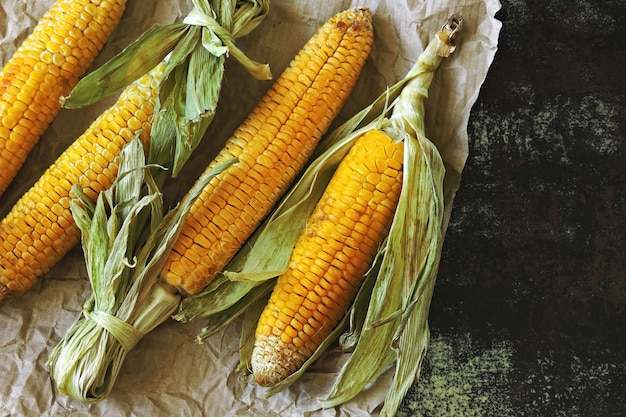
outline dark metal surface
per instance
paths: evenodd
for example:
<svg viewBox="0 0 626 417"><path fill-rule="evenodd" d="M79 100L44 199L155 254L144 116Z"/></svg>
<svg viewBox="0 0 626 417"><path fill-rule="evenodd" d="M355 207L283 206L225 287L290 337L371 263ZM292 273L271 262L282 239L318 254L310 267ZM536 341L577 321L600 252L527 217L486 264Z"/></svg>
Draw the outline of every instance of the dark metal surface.
<svg viewBox="0 0 626 417"><path fill-rule="evenodd" d="M398 416L626 416L626 179L626 1L556 0L544 1L504 0L497 18L503 22L498 52L469 121L470 154L452 213L430 314L431 344L419 384L410 391Z"/></svg>

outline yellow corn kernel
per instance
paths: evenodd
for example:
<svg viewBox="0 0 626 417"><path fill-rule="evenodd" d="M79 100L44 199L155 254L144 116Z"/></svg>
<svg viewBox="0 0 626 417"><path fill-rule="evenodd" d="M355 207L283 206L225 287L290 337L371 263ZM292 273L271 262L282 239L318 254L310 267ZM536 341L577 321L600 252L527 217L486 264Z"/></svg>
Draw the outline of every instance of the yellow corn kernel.
<svg viewBox="0 0 626 417"><path fill-rule="evenodd" d="M403 143L394 141L382 131L372 130L359 137L336 171L311 216L291 255L288 270L280 276L258 323L252 358L252 367L255 382L264 386L273 385L294 372L311 356L322 342L334 329L349 308L364 275L371 265L381 243L388 232L399 197L402 181ZM353 182L363 188L371 186L376 190L367 194L368 198L364 205L355 205L360 189ZM377 227L366 226L365 230L376 230L366 236L356 226L366 219L376 219ZM287 310L283 300L292 298L293 293L298 295L299 305L292 303ZM381 168L390 175L381 176ZM381 181L386 181L386 187L379 187ZM293 329L301 329L296 336Z"/></svg>
<svg viewBox="0 0 626 417"><path fill-rule="evenodd" d="M202 290L225 266L257 227L305 163L319 140L339 111L354 85L370 51L373 36L370 10L358 7L339 13L322 26L303 48L244 122L234 133L216 159L209 165L208 170L233 157L238 157L238 161L212 180L196 201L189 216L206 225L200 232L187 225L182 228L180 241L175 243L161 275L185 294L195 294ZM242 213L249 215L247 221L234 222ZM190 248L180 243L185 237L193 242ZM209 244L201 245L197 243L201 234ZM218 203L220 210L215 210L216 202L227 202L229 209ZM243 187L255 191L244 193L235 193ZM184 261L191 258L200 259L200 263ZM343 63L349 63L348 70L341 70ZM198 252L192 256L189 251Z"/></svg>

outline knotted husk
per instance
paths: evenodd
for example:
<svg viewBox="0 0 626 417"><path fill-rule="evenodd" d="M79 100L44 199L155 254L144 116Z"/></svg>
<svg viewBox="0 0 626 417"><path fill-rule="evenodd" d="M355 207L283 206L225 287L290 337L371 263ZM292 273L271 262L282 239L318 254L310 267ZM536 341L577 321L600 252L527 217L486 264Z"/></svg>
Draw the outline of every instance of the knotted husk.
<svg viewBox="0 0 626 417"><path fill-rule="evenodd" d="M48 362L51 376L59 392L86 403L97 403L108 397L127 354L149 331L170 317L180 303L180 296L176 290L158 278L166 258L178 235L193 203L205 184L234 161L229 161L206 173L185 199L175 208L164 215L162 195L152 175L152 170L161 168L146 163L143 145L136 137L121 150L119 175L113 185L99 195L95 204L87 197L79 186L72 188L75 195L70 204L74 218L80 230L87 271L93 292L84 305L81 315L51 352Z"/></svg>
<svg viewBox="0 0 626 417"><path fill-rule="evenodd" d="M50 374L60 392L86 403L98 403L109 395L127 354L145 334L169 318L177 308L182 295L157 277L194 201L208 182L235 160L229 161L203 174L181 203L165 214L161 189L169 174L176 175L199 143L215 114L224 72L224 60L229 54L243 64L254 77L261 79L271 78L269 67L250 60L234 43L236 38L249 34L269 12L269 0L245 1L193 0L194 8L182 23L153 27L118 55L82 80L63 101L68 108L85 106L115 92L166 60L165 72L160 87L147 156L137 137L122 149L118 177L112 187L99 195L96 202L90 201L79 186L73 187L72 214L80 230L84 256L93 293L85 305L79 318L49 356Z"/></svg>

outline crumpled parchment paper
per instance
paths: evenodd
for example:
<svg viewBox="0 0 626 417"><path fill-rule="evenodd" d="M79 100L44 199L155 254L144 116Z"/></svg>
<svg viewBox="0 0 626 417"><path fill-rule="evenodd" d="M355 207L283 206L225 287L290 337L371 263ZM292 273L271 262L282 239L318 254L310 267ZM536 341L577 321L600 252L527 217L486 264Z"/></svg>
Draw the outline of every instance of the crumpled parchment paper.
<svg viewBox="0 0 626 417"><path fill-rule="evenodd" d="M322 410L316 400L325 396L341 363L347 358L345 354L330 352L309 369L303 378L284 393L265 399L262 389L246 382L234 370L237 363L238 323L200 345L193 340L204 323L200 320L185 324L168 321L150 333L130 352L111 395L100 404L89 406L57 393L46 364L49 353L80 313L83 304L91 292L80 247L76 247L27 293L0 308L0 416L362 416L377 415L393 376L393 368L352 401L335 409ZM253 60L269 63L276 78L316 29L335 13L350 7L368 6L374 14L375 39L371 55L353 92L334 124L339 124L367 105L387 87L403 77L428 42L452 11L465 20L455 53L443 62L436 75L427 104L427 136L436 143L447 165L446 198L448 217L468 153L466 129L471 110L496 52L501 23L494 17L500 6L499 0L380 0L342 1L272 0L268 16L256 30L237 43ZM165 191L172 203L183 195L219 148L271 85L253 79L234 60L229 59L217 115L204 140L180 175ZM58 156L116 97L111 97L85 109L62 110L33 151L12 185L0 199L0 215L4 216L13 204ZM155 0L148 3L137 0L128 0L127 9L120 23L91 69L98 67L154 24L180 21L191 9L191 1ZM0 61L4 64L54 0L0 0Z"/></svg>

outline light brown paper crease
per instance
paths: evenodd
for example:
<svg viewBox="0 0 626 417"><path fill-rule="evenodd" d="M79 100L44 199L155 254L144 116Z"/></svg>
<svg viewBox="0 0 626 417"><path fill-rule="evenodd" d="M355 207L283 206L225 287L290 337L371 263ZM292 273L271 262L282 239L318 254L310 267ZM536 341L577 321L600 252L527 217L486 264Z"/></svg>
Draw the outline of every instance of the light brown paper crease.
<svg viewBox="0 0 626 417"><path fill-rule="evenodd" d="M81 250L77 246L25 295L0 308L0 416L304 416L368 416L377 414L392 377L390 371L354 400L337 409L321 410L316 400L325 396L345 355L331 352L309 369L303 378L286 391L268 399L264 398L263 390L244 381L234 370L237 363L238 323L199 346L193 340L203 324L201 320L185 324L169 321L147 335L129 355L110 397L100 404L88 406L57 393L46 366L49 352L77 317L90 291ZM446 188L447 215L454 215L452 203L468 153L467 123L496 51L501 24L494 16L501 6L498 0L441 1L437 0L407 1L386 0L376 1L273 0L266 20L253 32L237 43L253 60L269 63L275 77L281 73L309 37L332 15L348 7L368 6L374 14L375 41L370 57L355 89L335 123L339 124L367 105L387 87L401 79L449 14L454 12L465 20L455 53L443 62L436 75L427 104L426 134L439 148L448 168ZM167 190L173 201L183 194L219 148L270 86L271 82L257 82L235 62L229 61L217 115L203 142L177 180ZM87 108L76 110L62 110L33 151L13 184L0 199L0 215L4 216L17 199L114 98L110 98ZM125 16L91 69L102 64L153 24L180 21L191 8L191 1L155 0L148 4L139 0L129 0ZM0 0L0 60L5 63L53 0Z"/></svg>

